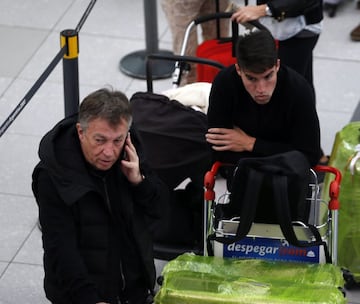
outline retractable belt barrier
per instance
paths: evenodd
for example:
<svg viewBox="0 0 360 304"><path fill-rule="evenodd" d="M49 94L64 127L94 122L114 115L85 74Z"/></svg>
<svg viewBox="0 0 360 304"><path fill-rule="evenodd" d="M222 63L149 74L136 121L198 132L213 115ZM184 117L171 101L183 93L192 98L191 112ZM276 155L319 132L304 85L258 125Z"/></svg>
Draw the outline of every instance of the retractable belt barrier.
<svg viewBox="0 0 360 304"><path fill-rule="evenodd" d="M29 102L34 95L51 73L62 58L63 60L63 70L64 92L65 116L73 115L77 111L79 103L79 88L78 65L78 53L79 49L78 34L90 13L96 2L96 0L91 0L87 8L75 29L76 30L65 30L61 32L61 49L38 79L3 123L0 128L0 137L2 136Z"/></svg>

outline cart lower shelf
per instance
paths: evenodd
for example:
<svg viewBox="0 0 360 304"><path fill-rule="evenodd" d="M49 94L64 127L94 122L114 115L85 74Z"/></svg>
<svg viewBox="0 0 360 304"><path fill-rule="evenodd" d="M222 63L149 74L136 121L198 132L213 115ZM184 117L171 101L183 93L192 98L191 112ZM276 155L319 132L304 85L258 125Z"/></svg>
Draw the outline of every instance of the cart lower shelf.
<svg viewBox="0 0 360 304"><path fill-rule="evenodd" d="M192 254L184 254L166 264L162 274L164 281L155 299L155 304L203 304L222 303L226 304L237 303L285 303L289 304L294 303L322 304L329 303L347 303L342 291L344 281L341 269L331 264L315 264L271 261L252 259L239 259L199 256Z"/></svg>

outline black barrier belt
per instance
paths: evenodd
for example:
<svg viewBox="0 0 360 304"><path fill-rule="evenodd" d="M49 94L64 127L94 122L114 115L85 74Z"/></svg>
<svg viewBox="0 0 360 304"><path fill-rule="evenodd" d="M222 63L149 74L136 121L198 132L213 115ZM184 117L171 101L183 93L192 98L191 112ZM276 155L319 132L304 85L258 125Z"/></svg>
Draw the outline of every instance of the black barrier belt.
<svg viewBox="0 0 360 304"><path fill-rule="evenodd" d="M90 13L92 9L96 2L96 0L92 0L88 6L82 17L79 22L75 30L77 34L81 29L82 27Z"/></svg>
<svg viewBox="0 0 360 304"><path fill-rule="evenodd" d="M28 103L53 70L59 62L67 52L67 45L65 45L58 53L46 69L39 78L30 89L25 96L16 107L0 127L0 138ZM76 28L76 33L78 33L89 15L97 0L92 0L85 11Z"/></svg>
<svg viewBox="0 0 360 304"><path fill-rule="evenodd" d="M67 45L65 45L59 52L52 61L46 69L41 75L28 92L0 127L0 138L16 118L27 104L43 83L62 58L67 51Z"/></svg>

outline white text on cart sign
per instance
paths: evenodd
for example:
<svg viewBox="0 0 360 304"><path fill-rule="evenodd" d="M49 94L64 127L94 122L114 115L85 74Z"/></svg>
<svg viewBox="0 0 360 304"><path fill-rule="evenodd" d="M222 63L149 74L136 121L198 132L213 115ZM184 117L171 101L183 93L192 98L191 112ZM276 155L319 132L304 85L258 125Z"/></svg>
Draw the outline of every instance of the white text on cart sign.
<svg viewBox="0 0 360 304"><path fill-rule="evenodd" d="M259 255L259 256L263 256L267 254L276 254L279 249L279 247L267 246L261 246L255 245L257 246L242 244L238 244L234 243L229 245L228 245L227 249L231 252L232 251L246 253L244 254L255 253Z"/></svg>

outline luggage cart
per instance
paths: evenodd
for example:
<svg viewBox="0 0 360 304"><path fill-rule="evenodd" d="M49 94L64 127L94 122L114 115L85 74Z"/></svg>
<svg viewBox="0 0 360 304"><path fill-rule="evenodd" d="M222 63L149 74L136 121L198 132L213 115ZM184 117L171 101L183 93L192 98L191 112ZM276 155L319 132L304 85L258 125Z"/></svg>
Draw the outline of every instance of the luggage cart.
<svg viewBox="0 0 360 304"><path fill-rule="evenodd" d="M296 293L301 294L301 289L305 287L311 289L308 285L299 284L299 269L305 270L311 278L318 275L308 273L310 268L317 273L324 265L328 276L337 279L329 283L329 289L322 295L316 292L320 289L325 290L322 282L311 287L312 299L321 298L322 302L310 302L295 300L291 303L346 303L338 288L343 286L341 270L336 267L336 248L338 196L341 174L334 168L321 166L317 166L311 170L312 179L309 185L311 194L308 201L311 206L311 211L309 219L319 231L322 239L329 243L331 263L326 263L326 248L313 248L314 253L309 254L297 248L292 247L284 238L278 225L256 223L250 233L248 238L268 241L271 245L258 245L251 244L252 248L260 254L260 258L236 256L232 254L224 253L224 245L219 242L207 240L209 235L215 233L220 237L233 236L240 219L216 219L215 206L224 203L229 195L224 187L225 181L217 177L219 169L228 164L215 163L205 177L205 201L203 215L203 250L193 255L191 250L184 250L169 259L162 273L159 293L155 299L155 304L186 303L207 303L290 303L279 299L279 289L283 290L285 294L297 289ZM331 202L323 202L318 198L322 187L318 181L317 172L328 172L336 176L329 189ZM275 247L271 243L283 245L282 256L287 252L304 259L263 259L263 248ZM178 88L183 73L187 66L185 52L187 39L185 34L182 54L178 57L179 61L175 63L175 71L173 75L173 87ZM294 223L297 237L305 242L314 238L313 232L307 227L307 223ZM290 277L283 279L278 270L279 280L275 285L268 270L272 272L277 270L281 269ZM242 265L259 265L250 277L246 273L237 272L244 268ZM225 66L224 62L219 62L215 59L195 57L199 60L210 60ZM258 277L259 271L267 277L265 281ZM195 20L189 27L199 24L199 20ZM242 244L233 244L233 247L241 248ZM265 294L264 290L269 288L270 294ZM294 261L308 262L300 265ZM223 193L218 198L216 192ZM280 250L271 248L275 253ZM158 60L151 55L148 58ZM226 18L232 15L225 13ZM152 90L152 86L148 83L148 87ZM211 250L215 256L210 256ZM320 266L312 269L313 265ZM245 262L239 265L238 261Z"/></svg>
<svg viewBox="0 0 360 304"><path fill-rule="evenodd" d="M278 246L278 240L283 240L282 249L295 254L299 248L292 248L288 246L279 228L272 224L254 224L248 235L253 239L259 240L267 239L271 244L233 244L239 248L244 247L246 251L260 254L260 258L247 254L244 258L240 256L226 256L222 243L213 244L215 256L210 256L207 251L207 242L204 243L204 256L186 253L169 262L162 271L163 282L161 287L154 299L154 304L220 304L240 303L255 304L263 303L274 304L326 304L344 304L348 302L343 288L345 283L341 269L336 264L337 213L339 208L338 196L341 179L341 173L336 168L325 166L316 166L310 171L311 179L309 186L311 195L307 199L311 207L309 221L314 223L322 236L331 244L332 263L324 263L320 257L310 256L311 260L278 259L270 258L260 253L268 250L274 251L273 240ZM228 165L216 162L206 174L204 179L205 189L205 202L207 207L204 213L205 219L204 234L206 239L210 231L224 237L233 236L240 219L223 220L217 221L215 214L215 205L225 203L229 194L225 189L224 185L226 181L219 178L216 184L215 179L220 168ZM330 200L325 203L319 197L322 185L319 183L317 173L324 172L330 173L334 177L329 187ZM306 223L294 223L297 237L305 241L312 240L313 236ZM216 197L215 190L224 193Z"/></svg>
<svg viewBox="0 0 360 304"><path fill-rule="evenodd" d="M233 244L225 245L217 241L209 241L209 235L214 234L218 237L223 238L231 237L235 235L239 224L240 218L220 219L216 218L216 208L222 204L227 204L230 195L224 184L216 189L223 192L216 198L215 187L216 177L220 168L227 165L217 161L206 174L204 180L205 192L204 231L204 252L207 254L213 254L220 257L232 257L244 259L249 258L286 261L317 263L325 263L327 254L325 246L297 247L290 244L285 238L278 224L257 223L253 223L247 236L243 239ZM311 179L309 183L309 194L307 201L310 205L310 210L308 223L300 222L293 222L293 227L298 240L302 242L312 242L316 237L311 227L315 227L320 234L321 239L325 241L329 250L329 255L332 263L336 266L337 256L337 245L338 213L339 205L338 198L341 179L341 175L340 171L332 167L318 165L311 169ZM322 191L329 191L330 200L328 202L324 201L320 198L321 185L318 180L317 173L324 172L330 173L334 178L330 184L329 189L322 189Z"/></svg>

